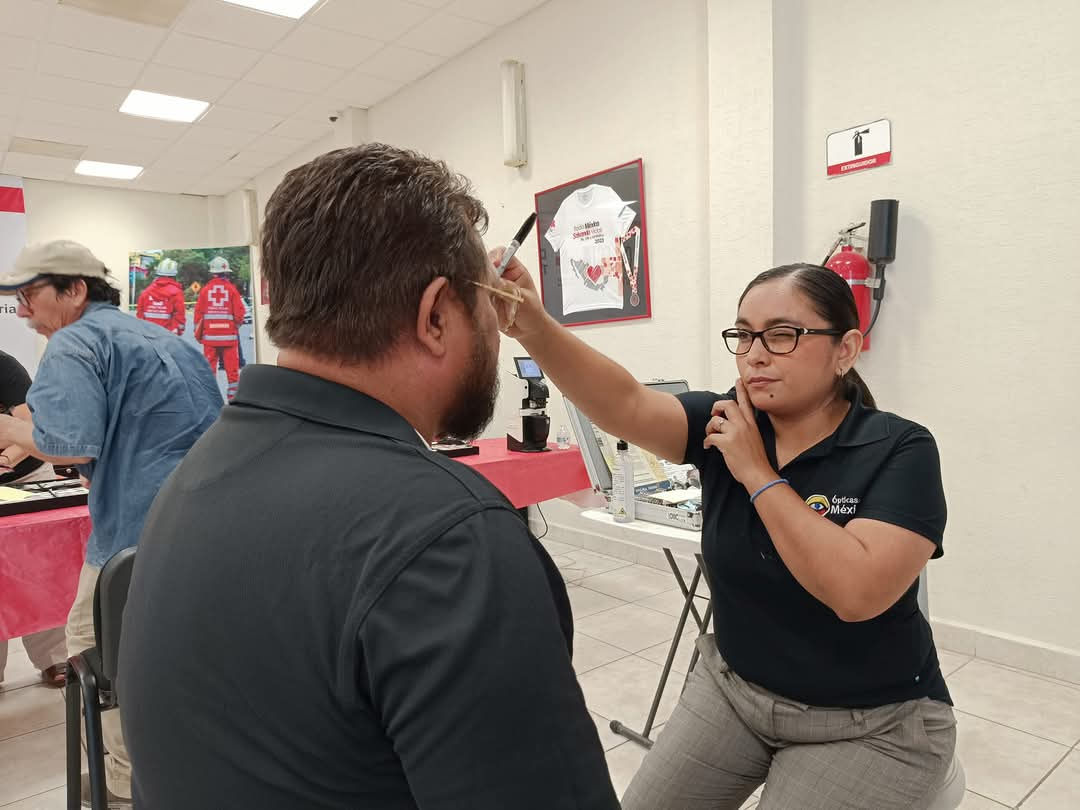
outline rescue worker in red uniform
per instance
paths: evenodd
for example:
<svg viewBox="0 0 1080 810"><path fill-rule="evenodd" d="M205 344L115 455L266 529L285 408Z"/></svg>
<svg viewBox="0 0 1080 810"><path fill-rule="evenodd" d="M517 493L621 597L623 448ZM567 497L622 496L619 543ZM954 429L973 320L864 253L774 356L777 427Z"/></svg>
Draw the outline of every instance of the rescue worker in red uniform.
<svg viewBox="0 0 1080 810"><path fill-rule="evenodd" d="M203 346L204 354L215 374L220 360L224 363L227 379L227 398L230 402L236 393L239 376L239 329L246 315L246 309L239 291L228 278L232 273L227 260L219 255L210 262L211 281L200 291L195 310L195 337Z"/></svg>
<svg viewBox="0 0 1080 810"><path fill-rule="evenodd" d="M186 307L183 291L176 279L179 269L176 260L165 258L158 264L154 280L139 297L136 310L137 318L155 323L177 335L183 335L186 325Z"/></svg>

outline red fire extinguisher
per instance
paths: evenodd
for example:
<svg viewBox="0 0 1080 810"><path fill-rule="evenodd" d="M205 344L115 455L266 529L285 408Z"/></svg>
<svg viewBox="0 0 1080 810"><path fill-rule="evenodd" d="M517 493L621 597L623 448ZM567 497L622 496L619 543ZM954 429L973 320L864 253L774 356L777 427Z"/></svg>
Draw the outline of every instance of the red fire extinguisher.
<svg viewBox="0 0 1080 810"><path fill-rule="evenodd" d="M868 333L872 323L872 304L871 287L873 283L871 266L867 258L855 248L853 242L855 231L864 226L864 222L841 231L838 239L824 265L845 279L851 287L859 314L859 328L864 334L863 352L870 349L870 337ZM840 250L836 252L838 245Z"/></svg>

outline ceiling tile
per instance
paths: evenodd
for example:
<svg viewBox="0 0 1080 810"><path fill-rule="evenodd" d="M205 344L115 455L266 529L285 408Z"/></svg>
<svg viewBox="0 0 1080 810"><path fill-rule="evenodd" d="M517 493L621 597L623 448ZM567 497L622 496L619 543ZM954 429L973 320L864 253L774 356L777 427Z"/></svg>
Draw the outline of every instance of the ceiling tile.
<svg viewBox="0 0 1080 810"><path fill-rule="evenodd" d="M244 78L244 82L251 82L276 88L285 88L307 93L318 93L343 76L343 69L332 67L277 54L267 54Z"/></svg>
<svg viewBox="0 0 1080 810"><path fill-rule="evenodd" d="M195 173L172 171L162 168L151 168L145 170L134 182L134 186L144 190L156 191L170 193L181 193L192 184L200 179L202 175Z"/></svg>
<svg viewBox="0 0 1080 810"><path fill-rule="evenodd" d="M282 137L272 134L260 137L245 147L239 154L244 155L256 154L261 158L272 158L273 164L297 152L307 145L308 141Z"/></svg>
<svg viewBox="0 0 1080 810"><path fill-rule="evenodd" d="M49 43L42 45L38 66L41 73L56 75L104 84L130 88L144 65L140 61L86 51Z"/></svg>
<svg viewBox="0 0 1080 810"><path fill-rule="evenodd" d="M182 32L246 47L264 50L269 49L291 29L295 22L286 18L265 14L215 0L194 0L184 12L175 27Z"/></svg>
<svg viewBox="0 0 1080 810"><path fill-rule="evenodd" d="M424 51L450 57L462 52L488 36L495 30L494 26L440 12L404 35L398 44Z"/></svg>
<svg viewBox="0 0 1080 810"><path fill-rule="evenodd" d="M38 44L34 39L27 37L10 36L6 34L0 34L0 68L34 69L37 60ZM3 19L4 28L6 32L8 20L3 18L0 12L0 19Z"/></svg>
<svg viewBox="0 0 1080 810"><path fill-rule="evenodd" d="M215 146L224 146L239 149L248 144L256 137L255 133L236 130L219 128L206 126L202 120L195 124L180 138L178 142L200 143Z"/></svg>
<svg viewBox="0 0 1080 810"><path fill-rule="evenodd" d="M204 173L214 166L228 160L233 153L230 149L218 147L205 147L201 152L191 148L184 148L174 145L162 153L152 165L157 168Z"/></svg>
<svg viewBox="0 0 1080 810"><path fill-rule="evenodd" d="M22 117L29 120L59 124L87 129L108 129L113 122L112 112L108 110L82 108L74 105L36 99L27 99L22 108Z"/></svg>
<svg viewBox="0 0 1080 810"><path fill-rule="evenodd" d="M170 141L165 139L141 137L134 134L110 132L106 133L92 131L85 133L85 143L89 146L98 146L113 149L122 149L141 154L145 152L158 153L162 152L169 146Z"/></svg>
<svg viewBox="0 0 1080 810"><path fill-rule="evenodd" d="M395 45L389 45L359 67L359 71L367 75L406 83L414 81L432 70L444 61L444 58L427 53L400 47Z"/></svg>
<svg viewBox="0 0 1080 810"><path fill-rule="evenodd" d="M55 180L66 180L73 176L76 161L64 159L8 152L4 160L2 173L25 177Z"/></svg>
<svg viewBox="0 0 1080 810"><path fill-rule="evenodd" d="M154 62L173 67L230 78L241 78L261 57L260 51L188 35L174 31L170 34L154 57Z"/></svg>
<svg viewBox="0 0 1080 810"><path fill-rule="evenodd" d="M517 19L542 4L545 0L454 0L444 8L447 13L497 26L501 26Z"/></svg>
<svg viewBox="0 0 1080 810"><path fill-rule="evenodd" d="M9 68L0 68L0 93L5 94L9 94L17 99L27 92L32 79L32 71L20 70Z"/></svg>
<svg viewBox="0 0 1080 810"><path fill-rule="evenodd" d="M277 115L284 117L290 115L300 108L308 98L306 95L288 90L281 89L245 82L237 82L220 100L225 105Z"/></svg>
<svg viewBox="0 0 1080 810"><path fill-rule="evenodd" d="M431 9L400 0L328 0L308 20L313 24L333 30L343 31L387 42L394 41L411 28L429 18L434 13Z"/></svg>
<svg viewBox="0 0 1080 810"><path fill-rule="evenodd" d="M154 143L148 141L139 149L122 148L111 146L89 146L83 155L83 159L116 163L147 166L161 156L167 147L164 143L154 147L149 144Z"/></svg>
<svg viewBox="0 0 1080 810"><path fill-rule="evenodd" d="M141 90L210 102L214 102L222 96L234 82L230 79L156 64L149 64L134 86Z"/></svg>
<svg viewBox="0 0 1080 810"><path fill-rule="evenodd" d="M117 111L129 92L124 88L82 81L65 77L45 75L37 75L32 81L27 93L32 97L43 100L104 110Z"/></svg>
<svg viewBox="0 0 1080 810"><path fill-rule="evenodd" d="M83 128L71 126L63 123L36 121L23 116L13 128L13 132L19 136L25 138L75 145L88 146L93 134Z"/></svg>
<svg viewBox="0 0 1080 810"><path fill-rule="evenodd" d="M302 59L347 69L353 68L382 48L384 43L380 41L321 27L307 23L303 23L276 46L275 52Z"/></svg>
<svg viewBox="0 0 1080 810"><path fill-rule="evenodd" d="M214 105L199 121L200 125L206 124L212 127L256 133L267 132L283 120L283 116L226 106Z"/></svg>
<svg viewBox="0 0 1080 810"><path fill-rule="evenodd" d="M350 106L349 102L339 96L321 95L313 98L299 109L291 118L324 124L329 127L331 123L329 117L331 113L339 114L345 107ZM335 86L339 87L347 81L348 77Z"/></svg>
<svg viewBox="0 0 1080 810"><path fill-rule="evenodd" d="M310 142L325 135L331 131L332 126L325 115L322 120L309 120L299 117L290 118L280 124L272 130L271 134Z"/></svg>
<svg viewBox="0 0 1080 810"><path fill-rule="evenodd" d="M394 93L402 86L401 82L392 81L366 75L358 71L353 71L343 80L329 90L330 95L341 99L350 105L363 108L368 108Z"/></svg>
<svg viewBox="0 0 1080 810"><path fill-rule="evenodd" d="M239 181L232 179L212 176L190 185L185 193L203 196L224 196L241 187L248 181Z"/></svg>
<svg viewBox="0 0 1080 810"><path fill-rule="evenodd" d="M148 60L166 34L165 29L131 22L113 17L108 17L65 6L58 6L53 13L46 39L50 42L106 54L140 60Z"/></svg>
<svg viewBox="0 0 1080 810"><path fill-rule="evenodd" d="M411 0L409 1L433 9L439 9L448 5L453 0Z"/></svg>
<svg viewBox="0 0 1080 810"><path fill-rule="evenodd" d="M223 176L233 176L244 175L253 176L260 173L264 170L281 162L281 158L277 158L244 151L235 156L223 164L220 169Z"/></svg>
<svg viewBox="0 0 1080 810"><path fill-rule="evenodd" d="M0 19L4 32L15 36L37 38L45 30L49 15L52 10L49 5L31 0L0 0Z"/></svg>

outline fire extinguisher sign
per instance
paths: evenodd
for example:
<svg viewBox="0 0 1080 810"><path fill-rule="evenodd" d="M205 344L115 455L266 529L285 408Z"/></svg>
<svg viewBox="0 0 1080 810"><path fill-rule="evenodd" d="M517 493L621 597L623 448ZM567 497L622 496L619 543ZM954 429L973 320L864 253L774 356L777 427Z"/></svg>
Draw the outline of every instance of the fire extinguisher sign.
<svg viewBox="0 0 1080 810"><path fill-rule="evenodd" d="M880 120L832 133L827 138L826 148L827 154L827 173L830 177L843 175L889 164L892 156L891 141L891 125L888 119Z"/></svg>

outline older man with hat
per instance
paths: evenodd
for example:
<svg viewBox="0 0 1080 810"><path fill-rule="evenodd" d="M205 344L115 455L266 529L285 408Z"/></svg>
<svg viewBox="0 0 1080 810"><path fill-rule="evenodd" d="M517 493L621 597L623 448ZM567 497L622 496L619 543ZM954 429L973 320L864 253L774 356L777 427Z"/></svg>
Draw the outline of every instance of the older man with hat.
<svg viewBox="0 0 1080 810"><path fill-rule="evenodd" d="M95 585L103 564L118 551L136 544L152 502L162 484L194 443L213 424L223 405L218 388L199 350L170 332L121 312L119 291L109 283L110 275L104 264L80 243L64 240L26 246L10 269L0 272L0 294L17 297L17 314L49 341L26 399L32 421L0 414L0 446L16 444L48 463L76 466L91 483L89 505L93 528L67 626L68 652L73 655L95 645L92 604ZM102 716L110 807L131 807L130 767L117 711ZM84 776L83 805L89 806L87 780Z"/></svg>

